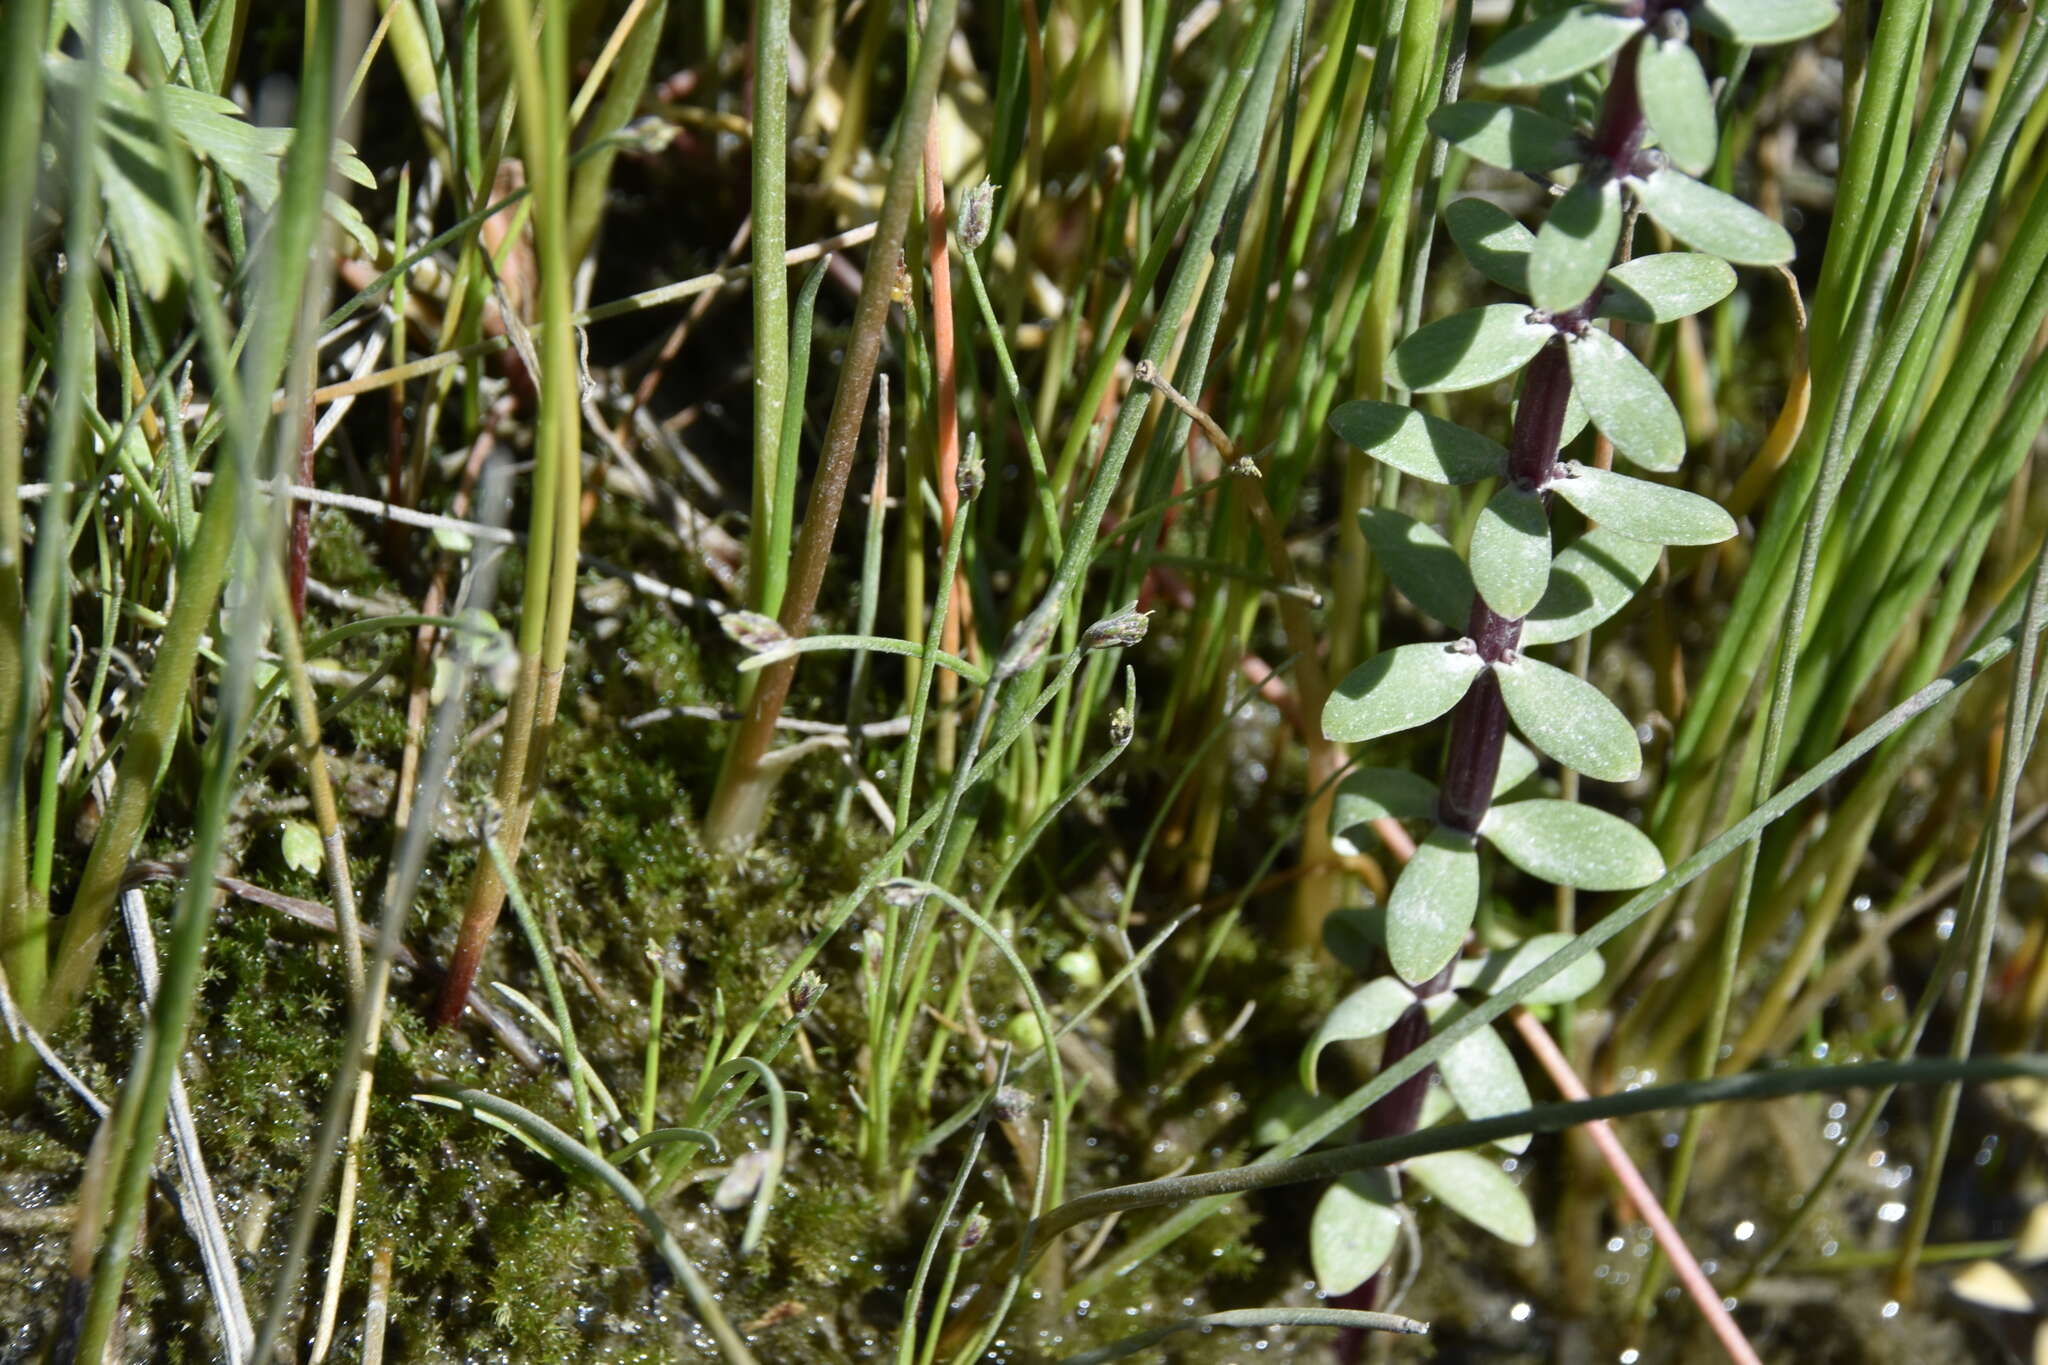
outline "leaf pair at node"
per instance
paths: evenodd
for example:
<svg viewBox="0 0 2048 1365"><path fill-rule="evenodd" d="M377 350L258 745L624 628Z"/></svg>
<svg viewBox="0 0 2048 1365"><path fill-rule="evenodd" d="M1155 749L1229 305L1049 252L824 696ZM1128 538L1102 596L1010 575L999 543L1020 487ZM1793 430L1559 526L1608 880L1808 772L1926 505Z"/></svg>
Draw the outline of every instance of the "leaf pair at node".
<svg viewBox="0 0 2048 1365"><path fill-rule="evenodd" d="M1358 744L1430 722L1449 712L1484 674L1489 673L1518 729L1538 751L1587 776L1604 781L1630 781L1641 772L1641 748L1625 715L1595 687L1567 671L1518 653L1489 663L1469 639L1447 643L1418 643L1384 651L1347 675L1332 691L1321 717L1326 739Z"/></svg>
<svg viewBox="0 0 2048 1365"><path fill-rule="evenodd" d="M1594 891L1633 889L1653 882L1666 869L1656 846L1634 826L1612 814L1575 802L1538 798L1492 804L1476 833L1517 868L1553 884ZM1384 947L1399 977L1412 984L1427 981L1460 954L1480 900L1481 875L1475 837L1437 823L1419 844L1396 881L1385 910ZM1341 783L1332 808L1332 844L1355 846L1354 832L1375 819L1435 820L1438 788L1406 770L1371 768L1356 771ZM1512 787L1496 782L1496 793Z"/></svg>

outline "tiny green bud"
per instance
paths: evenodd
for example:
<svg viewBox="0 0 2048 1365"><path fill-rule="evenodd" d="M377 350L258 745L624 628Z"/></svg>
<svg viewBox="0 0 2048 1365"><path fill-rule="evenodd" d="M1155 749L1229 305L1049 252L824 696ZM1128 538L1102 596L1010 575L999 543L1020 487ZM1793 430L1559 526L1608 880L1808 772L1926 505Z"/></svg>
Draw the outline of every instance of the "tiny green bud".
<svg viewBox="0 0 2048 1365"><path fill-rule="evenodd" d="M727 612L719 617L721 626L728 636L750 652L760 652L788 642L788 633L775 618L754 611L736 610Z"/></svg>
<svg viewBox="0 0 2048 1365"><path fill-rule="evenodd" d="M987 238L992 222L992 212L995 187L985 176L980 183L964 191L960 202L958 234L964 248L970 252L979 248Z"/></svg>
<svg viewBox="0 0 2048 1365"><path fill-rule="evenodd" d="M1034 1014L1026 1012L1013 1016L1007 1025L1005 1031L1006 1035L1018 1048L1027 1053L1036 1052L1045 1045L1045 1035Z"/></svg>
<svg viewBox="0 0 2048 1365"><path fill-rule="evenodd" d="M1149 613L1139 612L1134 603L1121 612L1098 621L1089 627L1083 637L1083 649L1090 650L1130 647L1142 642L1149 630Z"/></svg>
<svg viewBox="0 0 2048 1365"><path fill-rule="evenodd" d="M956 1245L963 1251L971 1250L985 1240L992 1228L992 1221L978 1210L969 1213L961 1223Z"/></svg>
<svg viewBox="0 0 2048 1365"><path fill-rule="evenodd" d="M1016 1086L1006 1085L999 1089L992 1103L998 1119L1005 1122L1014 1122L1029 1115L1033 1107L1032 1096ZM1027 1015L1023 1018L1033 1018Z"/></svg>
<svg viewBox="0 0 2048 1365"><path fill-rule="evenodd" d="M978 496L985 483L985 467L974 442L970 439L968 449L957 466L955 478L956 488L962 502L971 502Z"/></svg>
<svg viewBox="0 0 2048 1365"><path fill-rule="evenodd" d="M790 992L791 1009L798 1015L806 1014L817 1002L826 989L826 981L817 972L807 970L800 975Z"/></svg>
<svg viewBox="0 0 2048 1365"><path fill-rule="evenodd" d="M1109 736L1113 747L1121 749L1129 743L1134 733L1134 722L1127 708L1119 706L1113 713L1109 721Z"/></svg>
<svg viewBox="0 0 2048 1365"><path fill-rule="evenodd" d="M1056 963L1057 968L1073 982L1076 987L1083 989L1091 989L1100 985L1103 979L1100 963L1095 953L1090 948L1077 948L1060 956Z"/></svg>

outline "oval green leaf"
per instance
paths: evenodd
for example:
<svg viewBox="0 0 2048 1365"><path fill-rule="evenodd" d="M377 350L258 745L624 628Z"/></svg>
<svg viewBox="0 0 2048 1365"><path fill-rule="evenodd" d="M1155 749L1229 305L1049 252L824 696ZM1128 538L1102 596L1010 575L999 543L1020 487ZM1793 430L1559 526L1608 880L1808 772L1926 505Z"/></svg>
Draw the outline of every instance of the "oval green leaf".
<svg viewBox="0 0 2048 1365"><path fill-rule="evenodd" d="M1550 582L1543 599L1525 622L1520 644L1526 648L1570 640L1600 625L1623 607L1647 583L1663 552L1660 546L1623 535L1609 527L1595 527L1561 551L1552 564Z"/></svg>
<svg viewBox="0 0 2048 1365"><path fill-rule="evenodd" d="M1612 441L1616 451L1640 467L1660 472L1675 470L1682 462L1686 447L1684 429L1677 410L1657 380L1625 346L1602 327L1589 327L1568 339L1567 351L1573 382L1595 426Z"/></svg>
<svg viewBox="0 0 2048 1365"><path fill-rule="evenodd" d="M1465 99L1436 109L1427 119L1431 132L1475 158L1495 167L1533 174L1545 174L1578 161L1583 153L1582 143L1571 127L1531 107Z"/></svg>
<svg viewBox="0 0 2048 1365"><path fill-rule="evenodd" d="M1547 882L1589 891L1629 890L1650 884L1664 873L1664 861L1653 843L1643 833L1619 817L1579 803L1542 798L1493 806L1482 822L1481 835L1515 866Z"/></svg>
<svg viewBox="0 0 2048 1365"><path fill-rule="evenodd" d="M1468 260L1483 276L1521 295L1528 295L1528 263L1536 236L1505 210L1483 198L1469 197L1452 202L1443 213L1451 237Z"/></svg>
<svg viewBox="0 0 2048 1365"><path fill-rule="evenodd" d="M1321 1052L1335 1042L1368 1040L1384 1033L1417 1001L1414 993L1405 984L1390 977L1380 977L1355 991L1340 1002L1322 1022L1304 1049L1299 1062L1301 1083L1311 1096L1318 1094L1316 1068Z"/></svg>
<svg viewBox="0 0 2048 1365"><path fill-rule="evenodd" d="M1623 208L1620 182L1608 176L1587 177L1571 188L1556 204L1537 235L1529 267L1531 297L1539 308L1560 313L1580 306L1599 285L1612 261L1622 228Z"/></svg>
<svg viewBox="0 0 2048 1365"><path fill-rule="evenodd" d="M1549 85L1603 63L1642 27L1642 21L1591 5L1581 4L1553 13L1511 31L1495 41L1478 64L1474 75L1481 83L1496 87Z"/></svg>
<svg viewBox="0 0 2048 1365"><path fill-rule="evenodd" d="M1449 1050L1439 1061L1438 1068L1456 1104L1468 1119L1477 1120L1530 1109L1531 1095L1514 1056L1500 1036L1490 1027L1482 1027ZM1523 1134L1496 1139L1494 1144L1513 1154L1527 1150L1531 1136Z"/></svg>
<svg viewBox="0 0 2048 1365"><path fill-rule="evenodd" d="M1552 558L1548 518L1541 497L1510 482L1499 488L1481 511L1474 527L1469 547L1470 573L1481 596L1493 611L1508 619L1522 619L1540 600L1546 588Z"/></svg>
<svg viewBox="0 0 2048 1365"><path fill-rule="evenodd" d="M1360 399L1338 406L1329 416L1329 426L1338 436L1385 464L1431 483L1460 486L1503 474L1508 454L1500 444L1459 425L1404 406Z"/></svg>
<svg viewBox="0 0 2048 1365"><path fill-rule="evenodd" d="M1733 538L1738 529L1732 517L1714 501L1690 492L1566 460L1547 487L1594 522L1629 537L1661 545L1711 545Z"/></svg>
<svg viewBox="0 0 2048 1365"><path fill-rule="evenodd" d="M1535 775L1539 767L1539 761L1534 751L1510 734L1504 737L1501 757L1497 770L1492 795L1497 800Z"/></svg>
<svg viewBox="0 0 2048 1365"><path fill-rule="evenodd" d="M1349 835L1372 821L1380 819L1430 819L1435 815L1438 794L1436 786L1409 769L1365 768L1354 771L1340 783L1332 804L1330 827L1332 845L1339 854L1347 856L1360 850Z"/></svg>
<svg viewBox="0 0 2048 1365"><path fill-rule="evenodd" d="M1494 1161L1469 1151L1435 1153L1407 1161L1402 1167L1448 1208L1504 1241L1524 1247L1535 1241L1535 1221L1530 1204L1517 1185Z"/></svg>
<svg viewBox="0 0 2048 1365"><path fill-rule="evenodd" d="M1502 991L1570 944L1575 936L1564 933L1539 934L1509 951L1460 961L1454 975L1454 986L1490 995ZM1588 953L1530 991L1520 1003L1532 1006L1555 1004L1575 999L1598 984L1605 967L1597 952Z"/></svg>
<svg viewBox="0 0 2048 1365"><path fill-rule="evenodd" d="M1449 644L1419 643L1385 651L1349 673L1328 697L1322 716L1325 737L1336 742L1360 743L1427 723L1445 714L1461 700L1484 665L1468 640Z"/></svg>
<svg viewBox="0 0 2048 1365"><path fill-rule="evenodd" d="M1327 1295L1349 1294L1382 1269L1390 1257L1397 1242L1401 1224L1393 1178L1384 1169L1346 1173L1323 1193L1313 1213L1309 1233L1312 1269L1320 1291Z"/></svg>
<svg viewBox="0 0 2048 1365"><path fill-rule="evenodd" d="M1662 149L1674 165L1693 175L1704 174L1713 164L1718 136L1713 98L1705 72L1693 48L1684 40L1653 39L1644 43L1639 52L1637 74L1642 110Z"/></svg>
<svg viewBox="0 0 2048 1365"><path fill-rule="evenodd" d="M1838 9L1832 0L1708 0L1695 15L1700 27L1728 39L1755 47L1794 41L1820 32L1833 25Z"/></svg>
<svg viewBox="0 0 2048 1365"><path fill-rule="evenodd" d="M1468 566L1444 538L1431 527L1392 509L1368 508L1357 514L1362 532L1395 587L1420 610L1452 630L1463 632L1469 620L1475 590Z"/></svg>
<svg viewBox="0 0 2048 1365"><path fill-rule="evenodd" d="M1322 933L1324 945L1339 962L1363 975L1375 974L1380 968L1379 956L1385 948L1385 906L1343 908L1333 912L1325 918Z"/></svg>
<svg viewBox="0 0 2048 1365"><path fill-rule="evenodd" d="M1778 223L1738 199L1668 166L1630 181L1644 210L1671 235L1692 247L1740 265L1770 266L1788 264L1796 255L1790 234Z"/></svg>
<svg viewBox="0 0 2048 1365"><path fill-rule="evenodd" d="M1465 311L1423 326L1398 345L1391 358L1395 376L1405 388L1416 393L1470 389L1501 379L1522 367L1555 333L1548 323L1532 321L1529 307L1511 302Z"/></svg>
<svg viewBox="0 0 2048 1365"><path fill-rule="evenodd" d="M1478 856L1471 837L1438 825L1421 844L1402 871L1389 898L1386 923L1387 948L1390 961L1402 979L1417 985L1428 981L1456 957L1476 914L1480 885Z"/></svg>
<svg viewBox="0 0 2048 1365"><path fill-rule="evenodd" d="M1587 776L1606 781L1628 781L1641 774L1641 750L1633 728L1614 703L1591 684L1566 671L1519 654L1493 666L1505 704L1521 733L1538 751Z"/></svg>
<svg viewBox="0 0 2048 1365"><path fill-rule="evenodd" d="M1736 272L1718 257L1693 252L1652 253L1618 265L1607 273L1607 283L1598 312L1600 316L1660 325L1704 310L1726 299L1736 287Z"/></svg>

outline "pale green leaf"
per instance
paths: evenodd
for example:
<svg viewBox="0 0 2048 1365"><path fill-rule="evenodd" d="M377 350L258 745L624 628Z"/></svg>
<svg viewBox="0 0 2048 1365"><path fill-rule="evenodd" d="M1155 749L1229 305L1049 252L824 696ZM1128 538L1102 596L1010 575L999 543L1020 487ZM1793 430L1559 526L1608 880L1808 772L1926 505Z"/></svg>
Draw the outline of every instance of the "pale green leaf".
<svg viewBox="0 0 2048 1365"><path fill-rule="evenodd" d="M1432 132L1476 159L1500 168L1543 175L1579 160L1584 152L1583 144L1572 128L1531 107L1465 99L1436 109L1427 120Z"/></svg>
<svg viewBox="0 0 2048 1365"><path fill-rule="evenodd" d="M1484 665L1468 640L1448 644L1418 643L1383 652L1352 671L1332 690L1321 716L1325 737L1338 742L1359 743L1425 724L1447 713L1461 700Z"/></svg>
<svg viewBox="0 0 2048 1365"><path fill-rule="evenodd" d="M1421 984L1431 979L1457 956L1476 913L1480 885L1478 856L1471 837L1439 825L1421 842L1400 875L1389 898L1386 921L1387 951L1395 971L1407 982Z"/></svg>
<svg viewBox="0 0 2048 1365"><path fill-rule="evenodd" d="M1497 800L1535 775L1539 766L1537 755L1525 744L1510 735L1504 736L1501 756L1492 793L1493 798Z"/></svg>
<svg viewBox="0 0 2048 1365"><path fill-rule="evenodd" d="M1463 485L1503 474L1508 452L1496 442L1458 425L1408 407L1361 399L1338 406L1329 416L1329 425L1337 435L1383 463L1408 474L1436 484Z"/></svg>
<svg viewBox="0 0 2048 1365"><path fill-rule="evenodd" d="M287 819L280 826L281 851L286 865L295 870L311 875L319 873L323 861L323 843L318 829L311 823L298 819Z"/></svg>
<svg viewBox="0 0 2048 1365"><path fill-rule="evenodd" d="M1638 54L1637 81L1644 116L1672 164L1693 175L1705 174L1714 162L1717 134L1714 104L1705 70L1687 41L1653 38L1643 44Z"/></svg>
<svg viewBox="0 0 2048 1365"><path fill-rule="evenodd" d="M1479 514L1469 544L1469 566L1475 586L1492 610L1506 619L1520 619L1540 601L1546 586L1552 558L1548 518L1540 496L1509 482L1498 489Z"/></svg>
<svg viewBox="0 0 2048 1365"><path fill-rule="evenodd" d="M1495 381L1516 372L1557 333L1547 322L1531 321L1531 310L1523 304L1494 304L1455 314L1419 328L1396 348L1391 359L1394 372L1402 386L1415 393L1469 389Z"/></svg>
<svg viewBox="0 0 2048 1365"><path fill-rule="evenodd" d="M1573 382L1595 426L1611 440L1617 452L1640 467L1660 472L1675 470L1682 462L1686 447L1684 429L1677 410L1659 382L1625 346L1602 327L1588 327L1568 339L1567 350Z"/></svg>
<svg viewBox="0 0 2048 1365"><path fill-rule="evenodd" d="M1365 976L1380 971L1380 954L1385 950L1385 906L1368 907L1349 907L1337 910L1325 917L1322 932L1323 943L1337 961Z"/></svg>
<svg viewBox="0 0 2048 1365"><path fill-rule="evenodd" d="M1315 1071L1320 1055L1329 1046L1338 1042L1368 1040L1385 1034L1416 1001L1415 993L1402 982L1383 976L1367 983L1338 1003L1321 1023L1302 1052L1299 1063L1301 1083L1311 1096L1320 1093Z"/></svg>
<svg viewBox="0 0 2048 1365"><path fill-rule="evenodd" d="M1485 277L1519 294L1528 295L1528 263L1536 236L1505 210L1483 198L1469 197L1453 201L1444 212L1445 223L1454 241L1470 263Z"/></svg>
<svg viewBox="0 0 2048 1365"><path fill-rule="evenodd" d="M1557 11L1508 32L1490 46L1476 67L1475 76L1481 83L1496 87L1549 85L1603 63L1643 26L1641 20L1586 3Z"/></svg>
<svg viewBox="0 0 2048 1365"><path fill-rule="evenodd" d="M1753 46L1764 46L1793 41L1824 31L1834 23L1838 9L1833 0L1708 0L1695 12L1698 26L1721 37Z"/></svg>
<svg viewBox="0 0 2048 1365"><path fill-rule="evenodd" d="M1367 508L1357 514L1362 532L1392 583L1420 610L1451 629L1462 632L1469 620L1475 590L1467 564L1441 535L1426 524L1393 509Z"/></svg>
<svg viewBox="0 0 2048 1365"><path fill-rule="evenodd" d="M1790 235L1780 224L1736 198L1667 166L1630 182L1644 210L1671 235L1690 246L1740 265L1772 266L1791 263L1796 252Z"/></svg>
<svg viewBox="0 0 2048 1365"><path fill-rule="evenodd" d="M1627 890L1647 885L1663 874L1665 864L1654 844L1634 826L1612 814L1579 803L1541 798L1493 806L1481 823L1481 835L1512 863L1532 875L1551 883L1593 891Z"/></svg>
<svg viewBox="0 0 2048 1365"><path fill-rule="evenodd" d="M1737 285L1733 268L1717 257L1688 251L1644 255L1610 269L1598 313L1602 316L1649 324L1667 323L1702 311L1726 299Z"/></svg>
<svg viewBox="0 0 2048 1365"><path fill-rule="evenodd" d="M1468 1119L1478 1120L1531 1108L1531 1096L1516 1060L1501 1037L1490 1027L1483 1027L1454 1046L1439 1060L1438 1069L1456 1104ZM1531 1138L1524 1134L1497 1139L1495 1144L1512 1154L1526 1151Z"/></svg>
<svg viewBox="0 0 2048 1365"><path fill-rule="evenodd" d="M1344 1174L1323 1193L1313 1213L1309 1231L1311 1263L1319 1291L1326 1295L1348 1295L1383 1268L1396 1246L1401 1224L1393 1175L1385 1170L1367 1170Z"/></svg>
<svg viewBox="0 0 2048 1365"><path fill-rule="evenodd" d="M1587 776L1606 781L1629 781L1641 773L1641 750L1633 728L1614 703L1591 684L1566 671L1520 654L1492 666L1507 708L1521 733L1538 751Z"/></svg>
<svg viewBox="0 0 2048 1365"><path fill-rule="evenodd" d="M1565 932L1538 935L1506 952L1459 960L1454 976L1454 986L1490 995L1500 992L1572 943L1575 936ZM1530 991L1520 1002L1528 1006L1549 1005L1575 999L1598 984L1605 968L1599 953L1588 953Z"/></svg>
<svg viewBox="0 0 2048 1365"><path fill-rule="evenodd" d="M1648 581L1662 554L1661 546L1623 535L1609 527L1595 527L1565 548L1553 561L1549 584L1543 599L1524 623L1521 645L1526 648L1570 640L1600 625L1627 604Z"/></svg>
<svg viewBox="0 0 2048 1365"><path fill-rule="evenodd" d="M1537 235L1529 267L1531 298L1539 308L1562 313L1580 306L1600 284L1614 256L1624 216L1620 181L1604 176L1587 177L1571 188L1555 205Z"/></svg>
<svg viewBox="0 0 2048 1365"><path fill-rule="evenodd" d="M1456 1150L1409 1159L1402 1167L1448 1208L1504 1241L1521 1246L1532 1245L1537 1235L1532 1207L1517 1185L1494 1161L1472 1152Z"/></svg>
<svg viewBox="0 0 2048 1365"><path fill-rule="evenodd" d="M1566 460L1547 487L1594 522L1629 537L1661 545L1714 545L1735 536L1738 529L1732 517L1713 500L1682 490Z"/></svg>
<svg viewBox="0 0 2048 1365"><path fill-rule="evenodd" d="M1332 845L1341 854L1348 855L1359 851L1350 834L1376 819L1433 819L1438 795L1436 785L1408 769L1364 768L1353 771L1340 783L1332 803L1330 830Z"/></svg>

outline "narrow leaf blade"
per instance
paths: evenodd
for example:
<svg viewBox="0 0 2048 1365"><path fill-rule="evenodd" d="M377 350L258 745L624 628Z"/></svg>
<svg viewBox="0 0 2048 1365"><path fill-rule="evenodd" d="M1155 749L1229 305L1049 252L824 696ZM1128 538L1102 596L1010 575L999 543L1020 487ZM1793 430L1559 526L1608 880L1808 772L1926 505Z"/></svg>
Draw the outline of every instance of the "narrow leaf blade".
<svg viewBox="0 0 2048 1365"><path fill-rule="evenodd" d="M1453 239L1469 262L1485 277L1521 295L1528 295L1528 262L1535 243L1535 235L1505 210L1483 198L1469 197L1452 202L1444 211L1445 223Z"/></svg>
<svg viewBox="0 0 2048 1365"><path fill-rule="evenodd" d="M1713 165L1717 139L1717 126L1712 95L1704 69L1690 44L1683 40L1657 39L1645 42L1638 55L1638 86L1644 115L1666 155L1679 168L1693 175L1702 175Z"/></svg>
<svg viewBox="0 0 2048 1365"><path fill-rule="evenodd" d="M1570 673L1522 654L1493 666L1507 709L1522 733L1536 749L1587 776L1606 781L1629 781L1641 773L1641 751L1635 732L1618 708L1594 686Z"/></svg>
<svg viewBox="0 0 2048 1365"><path fill-rule="evenodd" d="M1663 874L1664 862L1655 845L1638 829L1614 815L1580 803L1540 798L1494 806L1482 822L1481 835L1512 863L1532 875L1555 884L1593 891L1626 890L1647 885Z"/></svg>
<svg viewBox="0 0 2048 1365"><path fill-rule="evenodd" d="M1542 175L1577 161L1583 152L1580 140L1569 126L1531 107L1473 100L1463 100L1437 108L1428 119L1430 129L1438 136L1489 166Z"/></svg>
<svg viewBox="0 0 2048 1365"><path fill-rule="evenodd" d="M1389 900L1386 925L1388 956L1402 980L1415 984L1425 983L1456 957L1475 916L1479 897L1479 861L1471 837L1439 826L1419 845L1397 881Z"/></svg>
<svg viewBox="0 0 2048 1365"><path fill-rule="evenodd" d="M1532 322L1529 308L1519 304L1496 304L1455 314L1419 328L1396 347L1392 357L1393 369L1402 386L1415 393L1464 390L1490 383L1515 372L1539 351L1555 332L1547 323Z"/></svg>
<svg viewBox="0 0 2048 1365"><path fill-rule="evenodd" d="M1335 1042L1367 1040L1384 1034L1416 1000L1414 993L1404 984L1390 977L1380 977L1355 991L1339 1003L1323 1021L1305 1047L1300 1059L1300 1081L1312 1096L1318 1093L1316 1066L1322 1051Z"/></svg>
<svg viewBox="0 0 2048 1365"><path fill-rule="evenodd" d="M1437 484L1464 485L1503 474L1508 454L1502 445L1459 425L1404 406L1365 400L1343 403L1330 413L1329 426L1337 435L1383 463L1418 478Z"/></svg>
<svg viewBox="0 0 2048 1365"><path fill-rule="evenodd" d="M1552 565L1550 581L1543 599L1524 623L1522 647L1534 647L1573 639L1605 622L1629 602L1646 585L1662 554L1661 546L1623 535L1609 527L1595 527L1559 553Z"/></svg>
<svg viewBox="0 0 2048 1365"><path fill-rule="evenodd" d="M1569 461L1563 463L1547 487L1591 520L1622 535L1661 545L1711 545L1733 538L1738 529L1732 517L1713 500L1679 489Z"/></svg>
<svg viewBox="0 0 2048 1365"><path fill-rule="evenodd" d="M1670 234L1690 246L1740 265L1771 266L1791 263L1796 252L1791 237L1782 226L1754 208L1671 167L1662 167L1631 183L1645 211Z"/></svg>
<svg viewBox="0 0 2048 1365"><path fill-rule="evenodd" d="M1622 227L1623 209L1620 182L1602 175L1581 180L1558 201L1538 233L1529 268L1532 299L1539 308L1559 313L1580 306L1601 282L1613 258Z"/></svg>
<svg viewBox="0 0 2048 1365"><path fill-rule="evenodd" d="M1494 1161L1472 1152L1444 1152L1411 1159L1402 1167L1449 1209L1499 1238L1515 1245L1532 1246L1536 1232L1533 1210L1520 1189Z"/></svg>
<svg viewBox="0 0 2048 1365"><path fill-rule="evenodd" d="M1469 620L1475 591L1468 565L1439 533L1425 524L1392 509L1368 508L1358 513L1361 530L1395 587L1423 612L1452 630L1463 632Z"/></svg>
<svg viewBox="0 0 2048 1365"><path fill-rule="evenodd" d="M1642 27L1642 21L1584 4L1561 10L1514 29L1495 41L1475 68L1476 78L1483 84L1498 87L1551 85L1602 63Z"/></svg>
<svg viewBox="0 0 2048 1365"><path fill-rule="evenodd" d="M1323 1193L1312 1216L1309 1232L1311 1263L1319 1291L1327 1295L1347 1295L1381 1270L1394 1252L1402 1220L1394 1205L1397 1199L1391 1174L1385 1171L1348 1172Z"/></svg>
<svg viewBox="0 0 2048 1365"><path fill-rule="evenodd" d="M1567 351L1573 382L1595 426L1613 442L1616 451L1639 466L1659 472L1675 470L1683 461L1686 445L1683 425L1675 406L1655 377L1621 342L1601 327L1588 327L1568 340Z"/></svg>
<svg viewBox="0 0 2048 1365"><path fill-rule="evenodd" d="M1482 510L1473 529L1469 550L1470 571L1480 595L1497 614L1510 619L1523 618L1540 600L1546 588L1552 559L1548 517L1540 497L1509 482L1498 489Z"/></svg>
<svg viewBox="0 0 2048 1365"><path fill-rule="evenodd" d="M1732 293L1737 282L1734 269L1717 257L1695 252L1667 252L1642 256L1616 266L1607 273L1607 287L1598 310L1600 316L1651 324L1668 323L1716 305Z"/></svg>
<svg viewBox="0 0 2048 1365"><path fill-rule="evenodd" d="M1385 651L1349 673L1333 691L1325 706L1322 719L1326 739L1355 744L1424 724L1448 712L1462 698L1484 665L1469 644L1461 641L1453 644L1419 643Z"/></svg>

